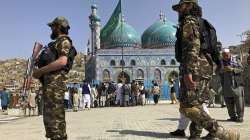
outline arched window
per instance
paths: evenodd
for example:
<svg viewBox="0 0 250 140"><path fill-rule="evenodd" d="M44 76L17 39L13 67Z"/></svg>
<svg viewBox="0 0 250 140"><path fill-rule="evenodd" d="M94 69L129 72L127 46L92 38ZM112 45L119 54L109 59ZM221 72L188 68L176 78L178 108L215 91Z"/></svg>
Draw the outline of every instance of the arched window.
<svg viewBox="0 0 250 140"><path fill-rule="evenodd" d="M110 66L115 66L116 65L115 60L111 60L110 62Z"/></svg>
<svg viewBox="0 0 250 140"><path fill-rule="evenodd" d="M172 64L170 65L176 65L176 62L173 58L170 63Z"/></svg>
<svg viewBox="0 0 250 140"><path fill-rule="evenodd" d="M103 81L110 81L110 72L108 70L104 70L103 73Z"/></svg>
<svg viewBox="0 0 250 140"><path fill-rule="evenodd" d="M125 66L125 61L124 60L120 60L120 66Z"/></svg>
<svg viewBox="0 0 250 140"><path fill-rule="evenodd" d="M142 69L138 69L137 72L137 78L140 79L144 79L144 73Z"/></svg>
<svg viewBox="0 0 250 140"><path fill-rule="evenodd" d="M158 69L157 68L154 72L154 79L159 82L161 81L161 71Z"/></svg>
<svg viewBox="0 0 250 140"><path fill-rule="evenodd" d="M136 61L135 60L131 60L131 64L130 62L131 66L135 66L136 65Z"/></svg>
<svg viewBox="0 0 250 140"><path fill-rule="evenodd" d="M166 80L171 81L169 80L174 79L175 80L176 78L177 80L179 75L177 71L172 71L168 74L166 74Z"/></svg>
<svg viewBox="0 0 250 140"><path fill-rule="evenodd" d="M161 61L161 65L166 65L166 62L163 58Z"/></svg>

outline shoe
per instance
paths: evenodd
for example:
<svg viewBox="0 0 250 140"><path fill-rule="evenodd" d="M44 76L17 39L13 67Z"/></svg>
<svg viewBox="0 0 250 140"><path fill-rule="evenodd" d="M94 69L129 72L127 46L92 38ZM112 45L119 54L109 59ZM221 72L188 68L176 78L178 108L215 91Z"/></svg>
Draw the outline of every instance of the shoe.
<svg viewBox="0 0 250 140"><path fill-rule="evenodd" d="M185 131L183 130L177 129L176 131L172 132L170 132L170 135L174 136L185 137L186 135L185 136Z"/></svg>
<svg viewBox="0 0 250 140"><path fill-rule="evenodd" d="M222 108L226 107L226 105L221 105L221 109Z"/></svg>
<svg viewBox="0 0 250 140"><path fill-rule="evenodd" d="M232 118L226 120L229 121L236 122L237 120L236 116L235 118Z"/></svg>
<svg viewBox="0 0 250 140"><path fill-rule="evenodd" d="M241 118L237 118L236 121L236 122L241 123L244 121L243 118L239 117Z"/></svg>

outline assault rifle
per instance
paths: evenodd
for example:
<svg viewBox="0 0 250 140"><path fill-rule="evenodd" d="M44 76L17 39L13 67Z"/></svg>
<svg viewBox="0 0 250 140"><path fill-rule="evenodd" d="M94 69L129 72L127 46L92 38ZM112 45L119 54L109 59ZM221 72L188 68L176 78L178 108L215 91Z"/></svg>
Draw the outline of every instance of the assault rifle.
<svg viewBox="0 0 250 140"><path fill-rule="evenodd" d="M35 65L35 62L38 57L39 53L41 50L43 46L41 46L43 45L37 42L36 41L33 48L33 52L32 55L28 60L26 70L24 77L24 81L23 85L22 92L23 101L25 101L25 99L27 96L27 92L30 88L32 81L32 77L33 69Z"/></svg>

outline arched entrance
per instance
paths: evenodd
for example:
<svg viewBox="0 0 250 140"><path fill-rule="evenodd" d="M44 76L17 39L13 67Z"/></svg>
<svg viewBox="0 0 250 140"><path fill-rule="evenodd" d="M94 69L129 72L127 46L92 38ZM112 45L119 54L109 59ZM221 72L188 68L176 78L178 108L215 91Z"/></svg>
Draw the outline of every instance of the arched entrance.
<svg viewBox="0 0 250 140"><path fill-rule="evenodd" d="M178 72L176 71L171 71L168 76L167 74L166 77L168 79L165 79L169 81L172 80L177 80L179 76Z"/></svg>
<svg viewBox="0 0 250 140"><path fill-rule="evenodd" d="M117 79L118 83L120 81L118 80L125 81L125 83L129 83L130 81L130 77L126 72L122 72L118 75Z"/></svg>
<svg viewBox="0 0 250 140"><path fill-rule="evenodd" d="M105 82L109 82L110 80L110 73L106 68L103 72L103 81Z"/></svg>

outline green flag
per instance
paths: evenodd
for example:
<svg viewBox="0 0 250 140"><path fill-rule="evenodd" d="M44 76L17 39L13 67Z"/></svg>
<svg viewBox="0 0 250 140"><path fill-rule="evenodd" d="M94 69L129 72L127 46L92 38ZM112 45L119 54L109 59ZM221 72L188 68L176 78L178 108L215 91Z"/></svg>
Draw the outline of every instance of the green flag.
<svg viewBox="0 0 250 140"><path fill-rule="evenodd" d="M116 7L112 15L107 23L101 31L101 42L105 40L106 40L106 39L113 31L117 26L121 19L122 8L121 5L121 0L119 0L119 2Z"/></svg>

